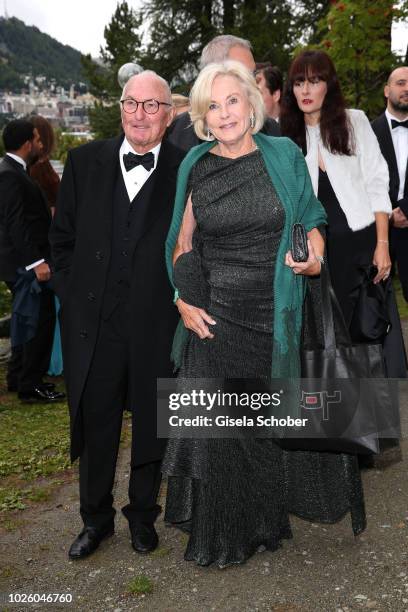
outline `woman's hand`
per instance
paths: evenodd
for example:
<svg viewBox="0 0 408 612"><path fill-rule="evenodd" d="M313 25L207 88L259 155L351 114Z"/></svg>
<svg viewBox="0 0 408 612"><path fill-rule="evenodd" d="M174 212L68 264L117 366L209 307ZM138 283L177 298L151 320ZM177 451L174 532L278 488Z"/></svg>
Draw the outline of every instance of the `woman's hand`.
<svg viewBox="0 0 408 612"><path fill-rule="evenodd" d="M312 243L310 239L307 240L309 255L307 261L303 262L295 262L292 257L291 251L287 251L285 259L285 264L290 267L295 274L302 274L308 276L315 276L320 274L321 268L321 263L316 257L315 251Z"/></svg>
<svg viewBox="0 0 408 612"><path fill-rule="evenodd" d="M192 244L192 239L194 231L196 227L196 222L193 214L192 203L192 195L190 192L186 205L181 226L173 256L173 266L180 255L191 251L193 247Z"/></svg>
<svg viewBox="0 0 408 612"><path fill-rule="evenodd" d="M215 325L216 323L206 312L205 310L188 304L180 298L176 301L176 305L182 318L185 327L198 335L200 339L210 338L209 339L214 338L214 334L211 333L208 325Z"/></svg>
<svg viewBox="0 0 408 612"><path fill-rule="evenodd" d="M376 248L374 252L373 261L373 265L377 266L377 273L373 281L376 284L382 280L386 280L389 276L391 269L391 261L389 253L389 248L388 241L384 242L377 242Z"/></svg>

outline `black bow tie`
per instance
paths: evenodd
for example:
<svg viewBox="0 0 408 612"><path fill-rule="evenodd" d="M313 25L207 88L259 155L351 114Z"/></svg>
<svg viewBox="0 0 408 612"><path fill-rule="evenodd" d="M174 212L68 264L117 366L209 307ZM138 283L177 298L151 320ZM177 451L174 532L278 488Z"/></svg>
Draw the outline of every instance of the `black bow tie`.
<svg viewBox="0 0 408 612"><path fill-rule="evenodd" d="M141 164L148 172L154 167L154 155L151 151L143 155L137 155L131 152L123 155L123 160L125 168L127 172Z"/></svg>
<svg viewBox="0 0 408 612"><path fill-rule="evenodd" d="M391 123L392 129L402 126L403 127L408 128L408 119L404 121L400 122L393 119L391 119Z"/></svg>

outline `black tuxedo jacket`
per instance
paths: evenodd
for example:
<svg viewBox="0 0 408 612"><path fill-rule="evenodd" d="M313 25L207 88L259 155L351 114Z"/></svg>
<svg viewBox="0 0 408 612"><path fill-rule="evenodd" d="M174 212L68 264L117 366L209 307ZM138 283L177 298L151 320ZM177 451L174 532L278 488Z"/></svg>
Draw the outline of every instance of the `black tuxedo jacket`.
<svg viewBox="0 0 408 612"><path fill-rule="evenodd" d="M119 151L123 136L113 139L89 143L71 151L68 156L61 183L50 238L54 269L53 286L61 302L61 325L63 356L71 418L71 456L73 460L81 453L83 442L77 420L81 398L94 351L105 295L112 245L112 217L115 213L114 197L116 182L121 171L119 164ZM130 297L134 323L130 340L131 369L137 389L137 426L133 434L137 455L136 461L141 464L160 459L164 441L156 441L156 377L172 377L170 358L172 340L179 316L173 302L173 292L167 277L164 246L173 211L178 166L184 156L184 152L163 140L156 168L143 187L149 193L147 205L138 210L138 235L132 262L132 277Z"/></svg>
<svg viewBox="0 0 408 612"><path fill-rule="evenodd" d="M167 136L170 142L187 152L193 147L203 142L196 135L191 122L190 116L188 112L184 112L177 116L167 130ZM261 131L267 135L274 136L281 136L279 125L274 119L267 118Z"/></svg>
<svg viewBox="0 0 408 612"><path fill-rule="evenodd" d="M386 160L388 165L390 177L389 192L393 207L399 206L405 215L408 217L408 159L407 162L407 170L405 179L404 198L398 201L398 195L400 184L396 155L394 149L393 142L385 112L376 119L371 124L379 143L382 154Z"/></svg>
<svg viewBox="0 0 408 612"><path fill-rule="evenodd" d="M17 268L24 267L41 259L49 259L49 252L48 233L51 220L50 212L40 189L30 178L20 163L6 155L0 164L0 280L14 282Z"/></svg>

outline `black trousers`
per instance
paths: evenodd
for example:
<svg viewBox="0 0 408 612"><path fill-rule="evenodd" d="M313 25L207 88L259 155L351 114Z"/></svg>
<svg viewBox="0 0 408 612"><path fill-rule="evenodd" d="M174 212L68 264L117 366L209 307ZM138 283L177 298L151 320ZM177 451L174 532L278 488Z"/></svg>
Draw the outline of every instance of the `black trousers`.
<svg viewBox="0 0 408 612"><path fill-rule="evenodd" d="M20 392L26 392L30 391L42 382L43 377L48 371L52 349L55 326L55 308L54 293L50 290L44 287L39 296L40 302L39 315L37 328L35 336L28 342L24 344L13 348L7 369L7 384L9 388L16 389ZM9 288L13 293L13 284L7 283Z"/></svg>
<svg viewBox="0 0 408 612"><path fill-rule="evenodd" d="M401 284L405 300L408 302L408 228L396 228L392 227L390 233L390 249L393 266L396 262L398 270L398 274Z"/></svg>
<svg viewBox="0 0 408 612"><path fill-rule="evenodd" d="M130 308L126 303L121 303L107 319L101 322L94 354L81 402L81 417L84 441L84 449L80 457L80 512L85 525L95 527L99 529L112 526L115 514L112 496L121 431L123 411L128 399L129 378L133 375L130 365L129 326L132 319ZM130 524L141 522L153 523L162 509L156 503L161 481L161 461L134 466L132 458L129 483L129 503L122 510ZM132 414L132 429L137 427L138 415Z"/></svg>

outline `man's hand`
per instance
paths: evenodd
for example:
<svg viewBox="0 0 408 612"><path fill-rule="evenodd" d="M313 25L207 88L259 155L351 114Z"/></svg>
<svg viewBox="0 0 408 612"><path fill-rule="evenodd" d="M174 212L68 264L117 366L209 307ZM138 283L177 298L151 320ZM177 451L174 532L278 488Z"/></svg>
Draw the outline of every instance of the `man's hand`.
<svg viewBox="0 0 408 612"><path fill-rule="evenodd" d="M408 226L408 220L407 218L400 208L401 207L397 207L393 209L391 218L391 222L395 228L407 228Z"/></svg>
<svg viewBox="0 0 408 612"><path fill-rule="evenodd" d="M51 271L48 264L45 261L37 266L36 265L33 269L39 282L44 282L49 280L51 276Z"/></svg>

